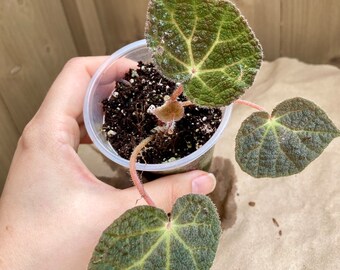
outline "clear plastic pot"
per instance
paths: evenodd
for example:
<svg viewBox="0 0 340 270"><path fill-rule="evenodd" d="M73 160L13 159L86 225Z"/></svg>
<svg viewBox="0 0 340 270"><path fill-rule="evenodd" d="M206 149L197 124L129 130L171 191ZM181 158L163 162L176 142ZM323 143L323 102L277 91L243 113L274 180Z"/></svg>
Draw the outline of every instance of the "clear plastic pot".
<svg viewBox="0 0 340 270"><path fill-rule="evenodd" d="M101 103L103 100L111 95L115 85L115 81L121 79L130 67L136 66L137 61L142 61L146 63L151 61L151 54L147 47L145 40L140 40L126 46L117 51L108 58L99 68L94 75L88 87L83 109L85 126L90 137L97 148L108 158L114 162L126 168L129 168L129 161L119 156L106 139L104 132L102 132L103 114ZM208 170L212 159L213 153L213 149L217 141L226 127L231 114L232 106L229 106L223 109L223 117L219 127L211 138L200 148L191 154L185 157L172 162L157 164L147 164L137 163L136 168L140 171L151 172L157 174L169 174L198 169Z"/></svg>

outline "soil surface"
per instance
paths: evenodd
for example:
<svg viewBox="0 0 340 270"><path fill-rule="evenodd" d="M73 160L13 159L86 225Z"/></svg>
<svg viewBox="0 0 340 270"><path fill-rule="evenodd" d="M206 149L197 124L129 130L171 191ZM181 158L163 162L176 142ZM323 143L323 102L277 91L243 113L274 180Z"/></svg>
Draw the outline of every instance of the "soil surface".
<svg viewBox="0 0 340 270"><path fill-rule="evenodd" d="M137 145L144 139L154 133L156 138L145 147L137 161L144 163L153 164L167 162L184 157L193 152L199 148L210 139L220 124L222 116L221 110L216 108L204 108L191 105L185 107L185 114L183 118L176 122L175 128L173 134L169 134L164 132L155 132L155 127L163 125L155 116L147 112L148 108L152 105L157 107L163 105L165 96L170 96L177 87L175 83L166 79L155 70L153 64L144 64L140 61L137 70L130 70L120 82L117 82L115 90L110 97L102 102L105 117L103 127L107 139L120 156L128 160L132 152ZM183 101L188 100L181 94L178 99Z"/></svg>

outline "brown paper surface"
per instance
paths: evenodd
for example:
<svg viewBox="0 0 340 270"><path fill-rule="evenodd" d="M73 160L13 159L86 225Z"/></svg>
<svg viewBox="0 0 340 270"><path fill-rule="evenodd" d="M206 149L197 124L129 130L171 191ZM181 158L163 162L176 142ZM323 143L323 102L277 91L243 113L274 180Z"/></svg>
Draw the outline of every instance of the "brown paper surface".
<svg viewBox="0 0 340 270"><path fill-rule="evenodd" d="M313 162L300 174L284 178L268 179L256 179L248 175L241 170L235 160L234 155L235 137L242 121L252 113L253 109L240 105L235 105L230 123L222 138L218 143L215 152L215 158L212 170L216 175L219 182L213 196L223 217L222 224L224 228L215 262L212 269L217 270L227 269L234 270L298 270L302 269L329 270L340 269L340 138L335 139L317 159ZM282 58L270 63L264 63L254 85L242 98L256 103L264 107L270 112L277 104L286 99L299 96L315 102L328 114L338 128L340 125L340 70L332 66L320 65L308 65L292 59Z"/></svg>
<svg viewBox="0 0 340 270"><path fill-rule="evenodd" d="M336 270L340 268L340 138L334 140L317 159L313 162L300 174L284 178L268 179L256 179L243 172L235 161L234 154L235 138L242 121L255 110L241 105L234 105L232 116L228 126L215 149L215 156L211 170L216 175L218 183L212 197L218 208L222 219L223 232L214 264L212 270ZM256 103L266 108L269 112L278 104L286 99L299 96L316 102L340 129L340 70L332 66L322 65L308 65L293 59L281 58L272 63L264 62L254 85L242 98ZM124 170L117 171L111 162L99 157L98 151L83 145L78 152L91 171L105 181L115 185L123 178L125 184L129 185L128 176Z"/></svg>

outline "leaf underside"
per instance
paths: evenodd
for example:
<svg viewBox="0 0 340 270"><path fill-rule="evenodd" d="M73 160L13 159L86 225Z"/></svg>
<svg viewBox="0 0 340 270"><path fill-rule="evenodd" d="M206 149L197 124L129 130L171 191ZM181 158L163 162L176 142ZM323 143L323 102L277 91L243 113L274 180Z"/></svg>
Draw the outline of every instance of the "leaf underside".
<svg viewBox="0 0 340 270"><path fill-rule="evenodd" d="M153 53L153 58L157 67L165 76L171 80L184 83L184 94L194 103L198 105L215 107L229 105L244 93L245 89L251 86L262 61L262 48L244 18L233 4L224 0L151 0L148 11L148 18L146 26L146 40Z"/></svg>
<svg viewBox="0 0 340 270"><path fill-rule="evenodd" d="M155 269L159 270L166 269L210 269L216 253L219 238L221 232L219 219L214 205L208 197L201 195L194 195L190 194L179 198L174 205L170 221L166 214L163 210L149 206L139 206L127 211L111 225L105 230L95 250L88 269L93 270L130 269Z"/></svg>
<svg viewBox="0 0 340 270"><path fill-rule="evenodd" d="M340 136L340 132L328 117L324 111L312 102L302 98L295 98L284 101L273 110L271 118L267 112L255 112L243 122L236 138L236 159L241 168L249 174L255 177L278 177L292 175L300 172L322 153L329 143L335 138Z"/></svg>

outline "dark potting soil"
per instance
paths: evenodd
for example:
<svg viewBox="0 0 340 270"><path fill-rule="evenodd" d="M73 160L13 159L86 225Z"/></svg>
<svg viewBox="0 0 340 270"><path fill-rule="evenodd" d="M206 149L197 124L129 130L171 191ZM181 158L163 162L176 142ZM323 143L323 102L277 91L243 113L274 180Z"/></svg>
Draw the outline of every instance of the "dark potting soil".
<svg viewBox="0 0 340 270"><path fill-rule="evenodd" d="M144 64L139 61L137 70L130 70L120 82L117 82L115 90L111 96L102 102L105 116L105 122L102 127L107 139L120 156L128 160L132 152L137 145L144 139L155 133L155 138L143 150L138 160L139 162L151 164L167 162L184 157L198 149L209 140L219 126L222 116L221 110L216 108L204 108L191 105L185 107L185 114L183 118L176 122L173 134L169 134L164 132L155 132L154 128L161 124L155 116L147 112L148 108L152 105L157 107L164 104L164 98L166 95L170 96L176 88L176 83L170 81L159 74L152 64ZM178 99L183 101L188 100L181 94Z"/></svg>

